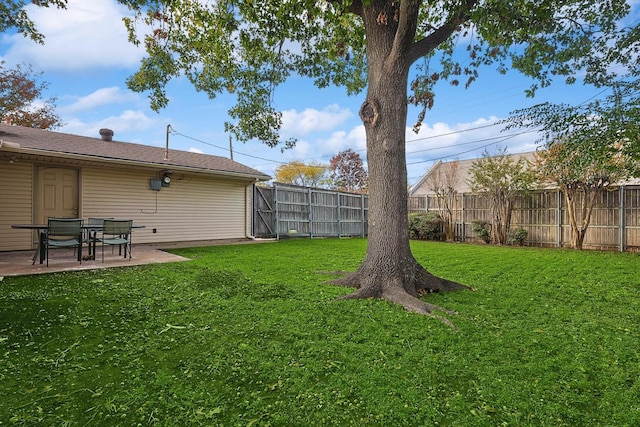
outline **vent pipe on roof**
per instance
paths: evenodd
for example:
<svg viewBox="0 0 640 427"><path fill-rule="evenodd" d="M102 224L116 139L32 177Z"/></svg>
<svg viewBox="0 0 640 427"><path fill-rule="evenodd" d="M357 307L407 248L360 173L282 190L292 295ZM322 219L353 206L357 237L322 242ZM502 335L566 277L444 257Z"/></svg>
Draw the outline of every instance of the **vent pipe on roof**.
<svg viewBox="0 0 640 427"><path fill-rule="evenodd" d="M104 128L102 129L100 129L99 133L101 136L103 141L112 141L113 135L114 135L114 131L110 129Z"/></svg>

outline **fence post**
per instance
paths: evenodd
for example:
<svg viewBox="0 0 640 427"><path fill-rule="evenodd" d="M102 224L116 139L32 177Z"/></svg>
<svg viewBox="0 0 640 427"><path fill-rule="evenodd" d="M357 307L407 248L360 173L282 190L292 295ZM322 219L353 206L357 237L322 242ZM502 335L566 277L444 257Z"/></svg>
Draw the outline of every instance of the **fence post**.
<svg viewBox="0 0 640 427"><path fill-rule="evenodd" d="M365 212L364 201L365 199L363 194L360 195L361 199L361 235L364 239L365 235Z"/></svg>
<svg viewBox="0 0 640 427"><path fill-rule="evenodd" d="M466 242L466 220L465 199L465 194L463 191L461 194L461 207L462 213L461 211L462 223L462 242Z"/></svg>
<svg viewBox="0 0 640 427"><path fill-rule="evenodd" d="M336 191L337 200L336 207L336 219L337 223L338 237L342 237L341 220L341 195L340 191Z"/></svg>
<svg viewBox="0 0 640 427"><path fill-rule="evenodd" d="M312 189L313 188L309 187L307 192L308 200L308 216L309 232L310 238L313 238L313 216L312 212L313 208L312 201Z"/></svg>
<svg viewBox="0 0 640 427"><path fill-rule="evenodd" d="M557 247L562 247L562 239L563 235L562 224L562 193L560 189L558 189L557 194Z"/></svg>
<svg viewBox="0 0 640 427"><path fill-rule="evenodd" d="M625 186L620 186L618 190L619 192L619 251L623 253L626 249L626 227L625 218L626 220L625 211Z"/></svg>
<svg viewBox="0 0 640 427"><path fill-rule="evenodd" d="M280 236L280 225L279 210L278 191L278 187L277 183L274 183L275 214L276 236L276 240L279 240Z"/></svg>

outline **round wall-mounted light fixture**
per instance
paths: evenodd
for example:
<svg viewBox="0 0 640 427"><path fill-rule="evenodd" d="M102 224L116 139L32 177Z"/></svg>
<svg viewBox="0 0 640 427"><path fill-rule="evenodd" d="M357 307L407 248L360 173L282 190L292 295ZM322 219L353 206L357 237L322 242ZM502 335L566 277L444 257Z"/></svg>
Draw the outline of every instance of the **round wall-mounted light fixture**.
<svg viewBox="0 0 640 427"><path fill-rule="evenodd" d="M162 185L163 187L167 187L170 185L171 181L171 173L173 173L169 170L163 170L161 173L162 178L161 179Z"/></svg>

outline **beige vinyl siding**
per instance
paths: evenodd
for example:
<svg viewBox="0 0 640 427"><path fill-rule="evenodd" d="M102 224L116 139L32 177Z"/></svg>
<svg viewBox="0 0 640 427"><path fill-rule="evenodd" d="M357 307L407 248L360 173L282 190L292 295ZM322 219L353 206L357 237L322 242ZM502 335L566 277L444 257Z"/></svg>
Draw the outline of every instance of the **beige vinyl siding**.
<svg viewBox="0 0 640 427"><path fill-rule="evenodd" d="M216 178L206 175L183 173L173 173L170 186L157 191L150 189L149 180L158 176L153 171L99 168L83 168L81 191L81 214L83 218L94 217L109 217L133 219L135 224L144 224L145 228L134 232L134 243L167 242L237 238L246 237L246 188L250 182Z"/></svg>
<svg viewBox="0 0 640 427"><path fill-rule="evenodd" d="M161 191L150 190L150 178L158 178L157 170L138 168L114 168L91 165L80 167L80 199L79 214L82 218L97 217L112 217L122 219L133 219L135 224L145 225L144 229L135 230L133 237L134 243L154 243L188 241L245 238L249 234L251 213L247 206L249 202L251 180L220 178L205 174L173 172L170 187L162 187ZM11 224L33 223L34 164L26 159L11 164L5 159L0 159L0 251L34 249L35 232L12 229Z"/></svg>
<svg viewBox="0 0 640 427"><path fill-rule="evenodd" d="M33 168L32 163L20 161L9 162L10 158L2 158L0 154L0 251L13 250L24 250L33 248L34 232L27 230L18 230L10 228L12 224L28 224L33 221L32 202L33 176Z"/></svg>

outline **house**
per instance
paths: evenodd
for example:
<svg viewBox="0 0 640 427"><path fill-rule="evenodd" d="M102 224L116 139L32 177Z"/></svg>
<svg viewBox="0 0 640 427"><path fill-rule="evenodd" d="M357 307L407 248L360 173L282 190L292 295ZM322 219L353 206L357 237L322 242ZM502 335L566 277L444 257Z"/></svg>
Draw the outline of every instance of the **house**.
<svg viewBox="0 0 640 427"><path fill-rule="evenodd" d="M409 190L409 197L423 196L428 195L434 195L433 186L434 182L444 183L447 179L447 175L451 176L453 187L458 193L468 194L472 193L469 182L471 178L470 169L474 163L480 159L469 159L467 160L459 160L446 162L438 161L421 177ZM535 162L536 151L522 153L512 154L507 154L515 163L521 159L530 162ZM640 185L640 178L630 178L616 184L620 186Z"/></svg>
<svg viewBox="0 0 640 427"><path fill-rule="evenodd" d="M432 188L434 182L438 181L442 182L447 180L447 175L450 175L453 186L458 193L471 193L469 181L471 177L469 172L472 164L479 159L469 159L467 160L459 160L447 162L438 161L409 189L409 197L428 195L435 194ZM514 154L508 155L516 162L523 158L527 161L534 161L535 157L535 152L525 152L527 153Z"/></svg>
<svg viewBox="0 0 640 427"><path fill-rule="evenodd" d="M227 158L112 140L113 132L105 128L100 131L101 137L92 138L0 123L0 252L35 248L33 231L12 229L11 224L46 223L47 217L109 217L129 219L146 227L134 232L134 243L153 243L242 238L251 237L251 229L253 186L256 182L270 180L268 175Z"/></svg>

